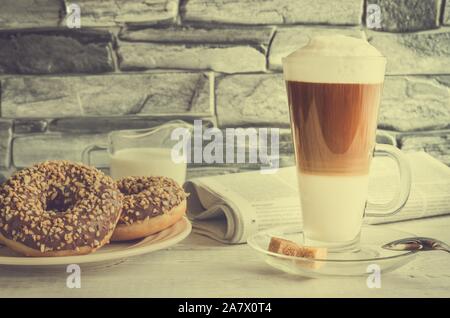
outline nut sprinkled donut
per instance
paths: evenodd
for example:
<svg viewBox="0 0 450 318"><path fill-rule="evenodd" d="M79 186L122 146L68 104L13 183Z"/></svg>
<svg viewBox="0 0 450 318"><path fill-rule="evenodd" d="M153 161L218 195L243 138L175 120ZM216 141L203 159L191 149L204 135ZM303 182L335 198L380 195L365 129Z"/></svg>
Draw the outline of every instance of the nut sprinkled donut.
<svg viewBox="0 0 450 318"><path fill-rule="evenodd" d="M118 187L124 196L123 207L121 216L112 237L112 241L122 241L135 239L145 237L158 232L172 225L182 218L186 210L186 195L183 189L173 180L166 177L153 176L151 177L126 177L118 181Z"/></svg>
<svg viewBox="0 0 450 318"><path fill-rule="evenodd" d="M17 172L0 187L0 242L17 252L29 256L63 256L87 254L96 250L108 242L111 236L120 216L123 197L112 179L97 169L83 165L66 161L47 161Z"/></svg>

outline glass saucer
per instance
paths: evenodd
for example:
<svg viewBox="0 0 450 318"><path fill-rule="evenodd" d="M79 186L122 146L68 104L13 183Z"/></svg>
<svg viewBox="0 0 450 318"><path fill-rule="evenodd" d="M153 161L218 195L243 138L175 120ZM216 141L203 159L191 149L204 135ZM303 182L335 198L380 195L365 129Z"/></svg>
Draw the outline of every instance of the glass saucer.
<svg viewBox="0 0 450 318"><path fill-rule="evenodd" d="M256 233L248 239L247 243L263 257L266 263L274 267L287 273L309 277L334 276L366 276L378 270L384 273L394 270L409 262L415 257L416 253L408 251L392 251L384 249L380 247L389 242L402 238L411 237L415 237L416 235L382 226L374 226L366 225L362 227L360 242L358 248L352 251L332 252L329 251L326 259L312 259L293 256L289 256L268 251L269 244L272 237L278 237L293 241L299 244L303 244L303 234L302 227L298 225L291 225L289 226L279 227L266 230Z"/></svg>

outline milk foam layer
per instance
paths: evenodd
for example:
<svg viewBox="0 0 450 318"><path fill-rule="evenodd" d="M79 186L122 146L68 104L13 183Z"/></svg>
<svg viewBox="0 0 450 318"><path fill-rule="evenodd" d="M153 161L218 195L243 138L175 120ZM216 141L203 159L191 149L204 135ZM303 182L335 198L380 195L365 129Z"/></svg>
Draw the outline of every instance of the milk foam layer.
<svg viewBox="0 0 450 318"><path fill-rule="evenodd" d="M360 231L368 192L369 175L355 176L322 176L305 174L299 173L298 179L301 197L301 201L303 222L303 227L307 238L316 241L337 243L350 241L356 238Z"/></svg>
<svg viewBox="0 0 450 318"><path fill-rule="evenodd" d="M384 79L384 74L386 61L382 54L365 40L341 35L334 35L332 36L319 36L312 38L307 45L299 49L283 59L283 71L285 80L290 81L321 83L358 83L365 84L382 83Z"/></svg>

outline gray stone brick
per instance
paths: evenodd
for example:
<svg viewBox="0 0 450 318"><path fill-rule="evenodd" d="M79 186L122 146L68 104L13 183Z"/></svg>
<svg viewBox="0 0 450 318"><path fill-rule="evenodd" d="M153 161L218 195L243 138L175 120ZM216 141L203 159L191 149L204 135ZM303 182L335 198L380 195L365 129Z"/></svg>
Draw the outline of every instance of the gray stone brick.
<svg viewBox="0 0 450 318"><path fill-rule="evenodd" d="M260 169L261 165L260 163L255 164L247 163L241 164L237 163L219 164L195 164L193 163L188 166L189 171L192 171L192 177L198 176L202 176L202 174L208 175L221 174L222 169L228 169L223 173L229 173L242 172L248 170ZM280 136L279 163L279 167L295 166L295 160L290 129L280 129ZM395 133L379 130L377 130L376 141L378 143L397 145L395 137ZM246 157L249 151L247 144Z"/></svg>
<svg viewBox="0 0 450 318"><path fill-rule="evenodd" d="M83 150L90 144L104 144L106 141L106 134L65 134L53 133L51 134L38 134L15 137L13 140L13 162L15 167L26 167L38 162L49 160L70 160L78 162L82 160L81 155ZM103 153L94 158L93 164L98 165L103 165L108 162L107 155Z"/></svg>
<svg viewBox="0 0 450 318"><path fill-rule="evenodd" d="M118 51L120 67L123 70L162 69L182 69L211 70L226 73L254 72L265 71L266 63L265 53L263 47L255 47L244 45L235 46L187 45L177 44L171 45L152 43L142 43L120 42Z"/></svg>
<svg viewBox="0 0 450 318"><path fill-rule="evenodd" d="M0 33L0 73L33 74L72 73L99 73L113 71L113 65L111 53L109 48L111 37L109 33L101 31L82 31L78 32L60 31L31 31L18 33Z"/></svg>
<svg viewBox="0 0 450 318"><path fill-rule="evenodd" d="M438 30L415 33L394 34L371 31L367 31L367 35L369 42L379 49L387 58L388 62L387 67L387 74L395 75L410 74L448 74L450 71L450 59L448 59L450 52L450 28L442 28ZM338 33L357 37L361 37L362 33L359 30L346 28L332 28L332 29L317 27L285 27L277 30L269 51L269 69L281 70L281 58L285 56L306 44L312 35Z"/></svg>
<svg viewBox="0 0 450 318"><path fill-rule="evenodd" d="M193 177L207 175L222 174L222 170L222 169L226 169L223 173L230 173L241 172L247 170L261 169L261 163L251 164L253 163L236 163L236 156L235 159L234 163L209 163L211 164L204 163L200 164L192 163L188 165L188 169L193 172L191 174L187 173ZM290 129L284 129L280 129L279 150L279 154L278 158L279 162L279 167L295 166L295 161L292 138ZM377 130L376 142L386 144L397 145L394 133L381 130ZM246 159L250 150L248 143L246 145ZM204 141L203 150L206 145L209 141ZM226 151L224 148L224 159ZM223 128L223 133L225 133Z"/></svg>
<svg viewBox="0 0 450 318"><path fill-rule="evenodd" d="M2 80L1 86L2 90L1 112L3 117L17 118L36 117L40 117L81 116L81 110L77 96L77 90L73 84L76 77L10 77Z"/></svg>
<svg viewBox="0 0 450 318"><path fill-rule="evenodd" d="M170 23L175 22L178 12L178 0L104 0L100 1L96 0L85 0L76 2L80 7L82 17L81 21L82 27L101 26L111 26L119 24L143 24L147 25L151 24Z"/></svg>
<svg viewBox="0 0 450 318"><path fill-rule="evenodd" d="M16 172L16 169L14 167L10 167L10 169L0 170L0 185L4 182L12 175Z"/></svg>
<svg viewBox="0 0 450 318"><path fill-rule="evenodd" d="M450 25L450 1L445 0L445 4L443 18L443 24L446 25Z"/></svg>
<svg viewBox="0 0 450 318"><path fill-rule="evenodd" d="M46 131L47 127L47 121L43 120L27 119L17 119L15 120L14 121L14 133L18 134L33 133L43 132Z"/></svg>
<svg viewBox="0 0 450 318"><path fill-rule="evenodd" d="M449 97L450 76L435 77L431 76L387 76L385 82L379 116L379 127L401 131L410 131L450 127L450 112ZM287 98L283 79L281 74L257 74L252 75L234 75L217 78L216 89L216 101L218 124L223 127L229 126L264 125L288 127L289 123Z"/></svg>
<svg viewBox="0 0 450 318"><path fill-rule="evenodd" d="M38 27L55 27L59 24L61 12L63 11L62 5L62 1L58 0L39 0L35 1L25 0L2 0L0 14L0 28L5 29L9 28L14 29Z"/></svg>
<svg viewBox="0 0 450 318"><path fill-rule="evenodd" d="M1 112L4 117L22 118L27 117L44 117L49 118L75 116L149 115L150 114L211 116L212 112L209 90L210 83L208 74L200 73L187 73L173 72L171 73L128 74L119 74L99 76L43 77L10 77L3 80Z"/></svg>
<svg viewBox="0 0 450 318"><path fill-rule="evenodd" d="M431 29L435 29L439 27L440 10L442 2L441 0L398 0L394 1L390 0L367 0L367 5L373 4L378 5L381 11L381 22L380 28L374 28L378 30L393 32L407 32ZM370 20L367 24L367 19L370 19L370 15L366 15L366 24L370 28Z"/></svg>
<svg viewBox="0 0 450 318"><path fill-rule="evenodd" d="M240 126L258 123L256 124L275 126L288 126L289 122L287 99L283 80L281 74L255 74L253 75L233 75L217 78L216 83L216 107L219 126L223 127L232 126Z"/></svg>
<svg viewBox="0 0 450 318"><path fill-rule="evenodd" d="M10 164L10 159L11 155L10 151L11 149L10 144L11 146L12 132L12 121L8 120L0 119L0 170L6 169L9 168Z"/></svg>
<svg viewBox="0 0 450 318"><path fill-rule="evenodd" d="M214 23L249 24L267 24L312 23L354 25L360 24L363 8L363 1L357 0L342 0L338 1L322 0L298 0L294 1L274 0L258 1L250 0L234 1L212 0L190 0L185 2L181 9L181 13L184 20L193 22Z"/></svg>
<svg viewBox="0 0 450 318"><path fill-rule="evenodd" d="M74 118L72 123L65 122L73 126L65 132L54 132L42 134L33 134L18 136L13 139L13 162L15 167L26 167L38 162L49 160L68 160L80 162L82 159L82 152L88 146L93 144L104 145L107 143L107 133L100 129L94 129L88 133L84 133L83 127L80 129L73 128L76 122ZM104 151L93 152L92 160L92 164L98 167L106 167L109 161L108 155ZM205 126L210 126L212 122L204 121ZM155 125L163 123L161 122L155 122ZM101 123L103 119L98 119L99 121Z"/></svg>
<svg viewBox="0 0 450 318"><path fill-rule="evenodd" d="M4 183L7 179L7 176L2 173L4 172L0 171L0 185Z"/></svg>
<svg viewBox="0 0 450 318"><path fill-rule="evenodd" d="M424 151L428 153L442 162L449 166L450 166L450 131L445 131L428 133L420 135L405 135L400 137L400 141L401 149L406 152L415 151Z"/></svg>
<svg viewBox="0 0 450 318"><path fill-rule="evenodd" d="M279 155L293 155L291 132L290 128L278 127L271 127L278 130L279 136ZM221 141L219 140L213 140L218 147L222 147L224 156L223 158L223 162L227 161L225 155L226 151L226 148L225 139ZM233 131L233 128L228 127L226 128L219 128L224 139L228 131ZM247 139L245 146L245 151L247 155L249 153L250 149L254 150L254 146L252 148ZM202 150L212 141L204 139L202 142ZM256 126L250 126L243 129L251 128L250 129L255 129L257 133L259 133L258 129L261 128ZM271 145L270 135L268 137L266 146L270 149ZM192 145L194 145L193 150L201 150L196 148L196 144L193 140ZM237 155L237 145L234 149L234 154ZM266 133L271 134L271 130Z"/></svg>
<svg viewBox="0 0 450 318"><path fill-rule="evenodd" d="M450 73L450 28L442 28L438 30L415 33L393 34L371 31L367 31L369 42L380 50L387 59L387 74L395 75L402 74L446 74Z"/></svg>
<svg viewBox="0 0 450 318"><path fill-rule="evenodd" d="M154 28L149 28L136 30L124 28L119 34L119 38L124 41L147 42L176 43L201 43L236 44L257 44L268 45L274 32L274 27L239 27L231 26L226 28L204 28L182 27Z"/></svg>
<svg viewBox="0 0 450 318"><path fill-rule="evenodd" d="M127 117L119 116L113 117L91 117L69 118L56 119L51 122L49 126L49 129L54 132L85 133L100 133L109 132L114 130L133 129L142 129L154 127L163 124L172 119L180 119L192 124L196 117L168 116L162 116L158 117L154 116L150 117L146 116L131 116ZM213 122L212 118L201 118L203 122L207 127L213 127Z"/></svg>
<svg viewBox="0 0 450 318"><path fill-rule="evenodd" d="M446 87L450 87L450 76L448 75L445 75L441 76L437 76L435 77L437 81L443 85L448 86Z"/></svg>
<svg viewBox="0 0 450 318"><path fill-rule="evenodd" d="M281 27L277 29L269 51L269 68L275 70L282 70L281 59L301 47L307 44L311 37L319 35L341 34L349 36L353 36L359 38L363 37L363 32L354 28L341 28L331 27L333 28L302 26L296 26L292 27Z"/></svg>
<svg viewBox="0 0 450 318"><path fill-rule="evenodd" d="M434 129L450 127L450 81L445 84L444 79L450 80L450 76L443 77L407 76L395 76L386 78L384 86L382 103L379 116L379 126L383 128L391 129L399 131L408 131Z"/></svg>

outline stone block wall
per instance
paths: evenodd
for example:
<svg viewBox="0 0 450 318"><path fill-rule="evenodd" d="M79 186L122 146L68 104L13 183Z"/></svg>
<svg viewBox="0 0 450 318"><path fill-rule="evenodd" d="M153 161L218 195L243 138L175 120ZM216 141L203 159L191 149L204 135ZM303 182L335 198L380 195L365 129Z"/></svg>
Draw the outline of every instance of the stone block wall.
<svg viewBox="0 0 450 318"><path fill-rule="evenodd" d="M306 43L312 35L338 33L359 37L365 37L388 58L387 74L379 118L379 128L394 136L399 147L407 151L424 150L450 166L450 0L132 0L80 0L71 2L80 7L81 29L68 28L68 2L60 0L2 0L0 4L0 175L6 176L16 169L47 159L61 159L80 160L82 149L91 143L104 142L109 130L151 127L176 118L191 121L201 119L222 129L228 127L282 127L282 163L293 163L286 96L281 73L281 58ZM216 167L192 166L191 175L232 172L247 168L234 166ZM377 8L380 19L373 15L373 4Z"/></svg>

